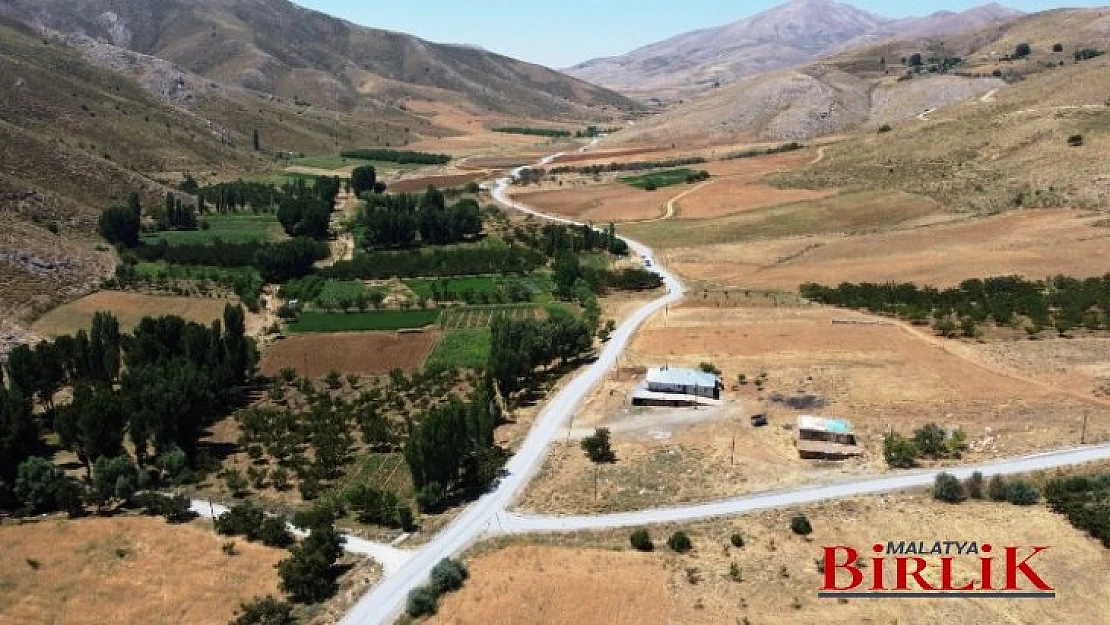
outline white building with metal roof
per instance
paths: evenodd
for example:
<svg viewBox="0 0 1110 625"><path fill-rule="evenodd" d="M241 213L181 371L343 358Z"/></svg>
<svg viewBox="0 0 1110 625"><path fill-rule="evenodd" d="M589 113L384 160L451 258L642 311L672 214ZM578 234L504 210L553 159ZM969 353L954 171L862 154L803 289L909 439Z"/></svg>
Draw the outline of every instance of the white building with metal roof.
<svg viewBox="0 0 1110 625"><path fill-rule="evenodd" d="M637 405L693 405L698 404L715 405L720 401L723 384L717 375L692 369L665 366L649 369L643 382L632 392L632 404Z"/></svg>

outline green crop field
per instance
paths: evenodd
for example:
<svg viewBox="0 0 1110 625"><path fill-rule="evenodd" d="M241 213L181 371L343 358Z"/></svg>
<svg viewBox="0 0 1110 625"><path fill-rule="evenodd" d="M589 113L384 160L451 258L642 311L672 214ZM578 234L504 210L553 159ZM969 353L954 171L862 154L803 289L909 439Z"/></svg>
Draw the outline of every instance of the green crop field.
<svg viewBox="0 0 1110 625"><path fill-rule="evenodd" d="M395 310L349 313L332 313L309 311L302 313L296 320L289 324L289 331L296 333L360 331L416 329L434 324L439 318L441 310L436 309L426 310Z"/></svg>
<svg viewBox="0 0 1110 625"><path fill-rule="evenodd" d="M491 276L474 276L468 277L433 279L407 279L402 282L421 298L433 298L433 283L438 283L442 292L453 293L460 293L466 291L471 291L477 293L490 293L498 291L499 279Z"/></svg>
<svg viewBox="0 0 1110 625"><path fill-rule="evenodd" d="M458 330L444 334L426 361L425 368L432 371L457 368L468 369L479 369L485 367L489 359L491 335L489 329L480 329Z"/></svg>
<svg viewBox="0 0 1110 625"><path fill-rule="evenodd" d="M636 176L622 177L618 179L621 182L637 188L644 189L653 184L657 188L661 188L686 183L688 176L692 175L696 175L697 172L687 168L681 168L654 172Z"/></svg>
<svg viewBox="0 0 1110 625"><path fill-rule="evenodd" d="M490 327L494 319L500 316L516 319L536 318L537 312L537 307L531 304L507 304L509 305L475 306L445 309L440 319L440 326L446 330L482 329Z"/></svg>
<svg viewBox="0 0 1110 625"><path fill-rule="evenodd" d="M339 155L313 155L289 160L289 164L293 166L305 167L328 170L337 170L351 168L366 165L371 165L378 171L410 170L423 166L418 164L402 164L384 161L375 161L346 157Z"/></svg>
<svg viewBox="0 0 1110 625"><path fill-rule="evenodd" d="M413 496L413 491L411 475L402 453L371 453L363 458L335 484L333 492L341 493L351 486L357 484L370 484L379 489L393 492L403 499L410 500Z"/></svg>
<svg viewBox="0 0 1110 625"><path fill-rule="evenodd" d="M145 278L157 278L161 277L174 280L208 280L213 281L228 280L240 277L244 278L262 280L256 268L250 267L236 268L170 264L161 262L141 262L135 265L136 275Z"/></svg>
<svg viewBox="0 0 1110 625"><path fill-rule="evenodd" d="M198 220L209 223L209 228L190 231L162 231L142 235L142 243L147 244L155 244L164 239L169 245L210 244L217 238L227 242L239 243L253 241L278 241L288 238L274 214L236 213L234 214L219 214L198 216Z"/></svg>

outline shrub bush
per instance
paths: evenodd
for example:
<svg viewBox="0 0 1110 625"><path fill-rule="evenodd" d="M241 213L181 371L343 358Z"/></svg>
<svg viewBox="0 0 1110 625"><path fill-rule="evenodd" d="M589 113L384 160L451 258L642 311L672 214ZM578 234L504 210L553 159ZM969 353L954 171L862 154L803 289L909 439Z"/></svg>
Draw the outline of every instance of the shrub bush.
<svg viewBox="0 0 1110 625"><path fill-rule="evenodd" d="M693 547L692 542L686 533L680 530L673 533L668 539L667 544L670 549L678 553L688 553Z"/></svg>
<svg viewBox="0 0 1110 625"><path fill-rule="evenodd" d="M887 133L892 131L893 129L891 125L889 124L882 124L878 129L878 133Z"/></svg>
<svg viewBox="0 0 1110 625"><path fill-rule="evenodd" d="M1011 504L1025 506L1036 504L1040 499L1040 493L1029 483L1020 479L1010 484L1008 490L1007 499Z"/></svg>
<svg viewBox="0 0 1110 625"><path fill-rule="evenodd" d="M650 552L654 550L654 545L647 530L645 529L638 529L631 534L630 539L631 546L635 549L642 552Z"/></svg>
<svg viewBox="0 0 1110 625"><path fill-rule="evenodd" d="M1009 486L1001 476L995 475L988 481L988 497L993 501L1005 501L1009 499Z"/></svg>
<svg viewBox="0 0 1110 625"><path fill-rule="evenodd" d="M741 548L745 546L745 542L743 536L738 532L731 534L730 541L733 547Z"/></svg>
<svg viewBox="0 0 1110 625"><path fill-rule="evenodd" d="M967 493L962 483L954 476L946 472L942 472L936 476L933 489L933 495L934 499L948 503L957 504L967 499Z"/></svg>
<svg viewBox="0 0 1110 625"><path fill-rule="evenodd" d="M429 588L438 595L457 590L461 588L468 577L468 571L466 567L461 561L449 558L444 558L437 563L431 571Z"/></svg>
<svg viewBox="0 0 1110 625"><path fill-rule="evenodd" d="M1084 145L1084 137L1080 134L1075 134L1070 136L1067 140L1067 144L1072 147L1080 147Z"/></svg>
<svg viewBox="0 0 1110 625"><path fill-rule="evenodd" d="M791 529L796 535L807 536L812 533L812 526L806 515L797 515L792 518L790 525Z"/></svg>
<svg viewBox="0 0 1110 625"><path fill-rule="evenodd" d="M968 496L973 499L983 499L985 495L984 488L984 479L981 472L976 471L965 481L965 486Z"/></svg>
<svg viewBox="0 0 1110 625"><path fill-rule="evenodd" d="M434 615L438 608L438 597L429 587L419 587L412 590L408 595L406 605L408 614L414 618L418 618L427 615Z"/></svg>

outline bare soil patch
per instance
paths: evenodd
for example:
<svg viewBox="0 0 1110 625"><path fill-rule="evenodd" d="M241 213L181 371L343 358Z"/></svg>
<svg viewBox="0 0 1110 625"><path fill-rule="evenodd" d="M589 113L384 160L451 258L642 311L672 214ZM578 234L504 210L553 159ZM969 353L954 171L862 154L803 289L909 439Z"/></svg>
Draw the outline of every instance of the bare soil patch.
<svg viewBox="0 0 1110 625"><path fill-rule="evenodd" d="M286 551L236 540L237 556L224 555L220 547L227 539L197 525L169 525L155 518L122 517L70 520L45 520L32 524L0 527L0 541L4 546L4 558L0 559L0 624L58 623L99 625L105 623L125 625L227 623L241 602L269 594L278 596L276 563L288 555ZM37 568L28 563L37 560Z"/></svg>
<svg viewBox="0 0 1110 625"><path fill-rule="evenodd" d="M826 190L816 191L797 189L781 189L766 185L738 180L727 179L716 181L706 185L681 199L678 204L678 217L686 219L699 219L719 217L746 211L789 203L822 199L835 194L836 190Z"/></svg>
<svg viewBox="0 0 1110 625"><path fill-rule="evenodd" d="M329 333L293 336L277 342L266 349L261 358L260 370L264 376L276 376L284 368L294 368L302 376L316 378L334 370L347 374L379 375L398 368L411 373L423 364L438 340L439 332L428 331L416 333L376 332Z"/></svg>
<svg viewBox="0 0 1110 625"><path fill-rule="evenodd" d="M1041 504L1029 508L989 502L969 502L956 506L935 502L922 492L861 498L681 526L657 526L648 528L657 548L653 553L631 552L628 529L604 532L514 538L504 541L501 548L480 547L468 558L474 574L463 589L445 600L442 612L459 618L439 622L478 623L497 619L500 613L512 614L515 622L547 622L558 615L547 607L567 605L566 610L595 610L599 615L606 609L607 593L578 588L573 581L581 570L555 565L588 559L590 570L608 573L595 587L606 590L615 584L621 594L646 566L663 570L638 583L644 596L643 603L655 606L658 615L644 621L690 624L749 623L888 623L911 624L954 623L1100 623L1110 590L1099 572L1110 568L1110 552ZM1005 601L993 599L845 601L815 597L823 579L816 566L825 545L848 545L869 556L872 544L893 541L961 540L996 545L1050 545L1049 550L1037 556L1035 568L1059 593L1056 600ZM663 544L669 534L679 528L689 533L695 550L685 555L672 554ZM955 557L953 581L962 585L979 572L977 556ZM790 517L804 512L815 530L808 538L797 537L789 529ZM929 582L939 583L939 556L927 556ZM524 557L542 553L547 562L519 567ZM732 547L729 536L737 531L744 537L745 547ZM482 609L478 597L489 602L491 609ZM657 585L666 586L664 597L658 597ZM628 581L622 574L626 566L633 572ZM892 566L888 568L889 585L893 587ZM579 622L605 621L586 617ZM738 576L729 574L734 563Z"/></svg>
<svg viewBox="0 0 1110 625"><path fill-rule="evenodd" d="M578 220L595 222L640 220L658 217L664 213L666 202L676 194L669 188L649 192L618 183L566 189L554 189L530 192L515 192L513 198L541 211Z"/></svg>
<svg viewBox="0 0 1110 625"><path fill-rule="evenodd" d="M857 234L853 236L830 234L731 244L696 246L687 236L684 247L666 253L672 267L685 276L739 287L795 289L805 281L834 284L844 281L900 281L951 287L968 278L1018 274L1034 279L1060 274L1077 277L1101 275L1108 270L1103 256L1110 243L1110 229L1097 225L1101 218L1086 212L1060 209L1017 212L979 219L967 219L896 231Z"/></svg>
<svg viewBox="0 0 1110 625"><path fill-rule="evenodd" d="M891 429L907 434L928 422L966 430L970 447L961 463L1079 444L1084 413L1088 413L1088 442L1110 440L1110 404L1088 393L1071 393L984 359L971 344L933 339L927 328L920 332L890 321L846 311L815 307L771 306L753 308L680 306L650 321L632 343L618 370L590 396L574 420L573 428L612 426L617 463L596 468L574 441L561 436L520 505L523 509L557 512L614 511L712 499L791 486L841 480L849 476L888 471L882 456L882 436ZM658 409L629 407L627 398L646 367L664 364L694 367L708 361L720 368L727 388L723 407L681 421L660 417ZM794 446L792 429L799 414L813 413L850 420L866 452L862 458L841 462L801 461ZM799 411L772 400L772 393L820 395L827 407ZM769 427L751 427L749 416L758 413L769 414ZM761 392L752 381L764 372L767 380ZM739 384L739 374L745 374L748 384ZM832 323L836 320L852 320L863 323Z"/></svg>
<svg viewBox="0 0 1110 625"><path fill-rule="evenodd" d="M491 172L485 171L450 175L431 176L398 180L389 183L388 188L390 192L400 193L423 192L429 185L440 189L457 187L489 177Z"/></svg>
<svg viewBox="0 0 1110 625"><path fill-rule="evenodd" d="M176 315L188 320L208 325L211 321L222 318L225 305L232 302L228 300L149 295L138 293L111 291L99 291L54 309L42 316L33 326L33 331L39 335L52 336L72 334L81 329L88 329L96 312L110 312L119 319L121 330L128 332L134 329L142 318L169 315Z"/></svg>

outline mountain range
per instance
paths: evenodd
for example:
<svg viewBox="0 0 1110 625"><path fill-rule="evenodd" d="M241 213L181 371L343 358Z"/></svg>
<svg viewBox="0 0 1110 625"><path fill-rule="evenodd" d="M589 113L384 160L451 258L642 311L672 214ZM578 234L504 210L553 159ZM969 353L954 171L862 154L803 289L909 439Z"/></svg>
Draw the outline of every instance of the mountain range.
<svg viewBox="0 0 1110 625"><path fill-rule="evenodd" d="M182 69L224 85L241 87L334 110L378 114L383 106L397 106L409 98L445 101L512 115L543 117L587 117L591 109L633 106L625 97L554 71L469 46L432 43L406 34L364 27L297 6L286 0L3 0L0 12L44 30L78 35L173 63Z"/></svg>
<svg viewBox="0 0 1110 625"><path fill-rule="evenodd" d="M1011 20L1024 14L997 4L989 4L960 13L940 12L919 18L889 19L834 0L795 0L728 25L689 32L643 47L620 56L591 60L565 70L568 74L611 89L638 96L665 95L717 87L745 76L801 65L845 49L894 37L936 37Z"/></svg>

